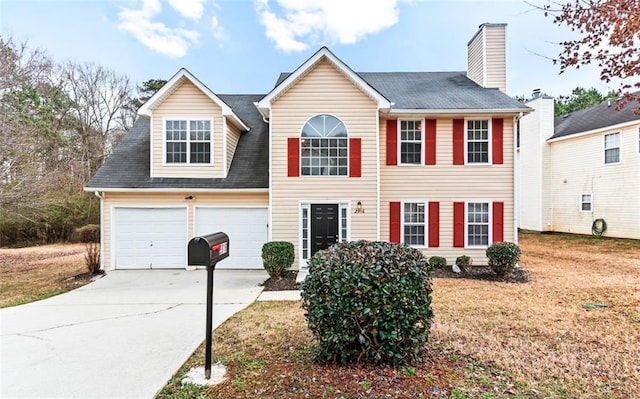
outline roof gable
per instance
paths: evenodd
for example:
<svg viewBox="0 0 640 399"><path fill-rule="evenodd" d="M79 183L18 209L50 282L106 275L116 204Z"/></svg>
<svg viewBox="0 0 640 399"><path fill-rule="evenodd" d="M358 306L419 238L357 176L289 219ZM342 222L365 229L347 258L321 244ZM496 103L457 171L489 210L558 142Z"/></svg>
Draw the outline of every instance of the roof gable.
<svg viewBox="0 0 640 399"><path fill-rule="evenodd" d="M357 87L375 101L380 109L388 109L393 105L387 98L356 73L337 57L326 47L322 47L313 55L292 73L285 77L282 75L275 87L262 99L257 103L257 107L263 115L267 115L272 103L294 85L310 71L314 69L316 65L325 60L331 64Z"/></svg>
<svg viewBox="0 0 640 399"><path fill-rule="evenodd" d="M248 131L249 127L233 112L232 108L219 97L185 68L181 68L173 77L144 104L138 110L139 115L150 117L154 109L173 93L176 89L182 85L185 80L190 82L194 85L212 101L222 109L222 115L230 118L233 123L243 130Z"/></svg>

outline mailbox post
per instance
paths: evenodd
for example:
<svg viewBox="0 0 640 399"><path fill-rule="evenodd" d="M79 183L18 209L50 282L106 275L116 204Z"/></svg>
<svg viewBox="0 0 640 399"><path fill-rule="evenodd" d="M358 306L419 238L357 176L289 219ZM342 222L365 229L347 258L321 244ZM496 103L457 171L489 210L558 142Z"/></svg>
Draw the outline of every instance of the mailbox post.
<svg viewBox="0 0 640 399"><path fill-rule="evenodd" d="M213 310L213 273L217 262L229 256L229 238L225 233L220 232L196 237L192 238L188 245L188 264L191 266L206 266L207 270L207 294L205 344L205 378L210 380L211 374L211 348L212 344L211 340L212 332Z"/></svg>

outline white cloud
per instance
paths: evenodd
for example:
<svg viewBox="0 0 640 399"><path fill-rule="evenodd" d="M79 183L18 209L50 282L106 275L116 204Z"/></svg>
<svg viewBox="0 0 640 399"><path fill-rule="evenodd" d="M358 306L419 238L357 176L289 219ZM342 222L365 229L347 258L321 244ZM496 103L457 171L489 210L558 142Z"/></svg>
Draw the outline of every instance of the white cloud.
<svg viewBox="0 0 640 399"><path fill-rule="evenodd" d="M170 6L184 17L197 21L201 18L204 11L204 4L208 0L167 0Z"/></svg>
<svg viewBox="0 0 640 399"><path fill-rule="evenodd" d="M219 23L217 16L213 15L211 19L211 26L213 37L220 42L225 40L226 37L224 29Z"/></svg>
<svg viewBox="0 0 640 399"><path fill-rule="evenodd" d="M199 43L199 33L195 30L169 27L163 23L152 21L163 10L159 0L142 0L142 9L122 9L119 13L120 22L118 28L131 34L139 41L150 49L166 56L179 58L186 55L188 48Z"/></svg>
<svg viewBox="0 0 640 399"><path fill-rule="evenodd" d="M265 26L267 37L273 41L278 49L287 52L303 51L311 44L322 42L345 44L353 44L368 35L377 33L398 23L398 0L379 0L374 2L369 0L276 0L281 10L282 15L278 15L269 7L269 0L255 0L255 5L261 24Z"/></svg>

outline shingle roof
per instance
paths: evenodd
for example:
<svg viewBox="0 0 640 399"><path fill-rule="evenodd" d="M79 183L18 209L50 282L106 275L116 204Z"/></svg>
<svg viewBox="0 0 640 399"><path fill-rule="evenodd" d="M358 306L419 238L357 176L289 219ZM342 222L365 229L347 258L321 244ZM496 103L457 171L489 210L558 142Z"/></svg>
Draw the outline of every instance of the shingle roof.
<svg viewBox="0 0 640 399"><path fill-rule="evenodd" d="M496 89L483 88L466 76L466 72L359 72L358 75L379 92L395 104L393 109L472 110L494 110L499 109L528 111L530 108ZM276 83L276 86L289 76L289 73L281 73Z"/></svg>
<svg viewBox="0 0 640 399"><path fill-rule="evenodd" d="M633 114L633 108L638 106L637 102L627 103L622 110L616 112L616 100L610 100L590 108L579 110L563 116L556 117L554 120L554 134L550 139L568 136L575 134L633 121L640 121L640 115ZM636 92L635 95L640 95L640 92Z"/></svg>
<svg viewBox="0 0 640 399"><path fill-rule="evenodd" d="M268 155L268 127L253 104L261 99L264 95L218 95L252 130L241 135L227 178L150 178L150 127L149 118L139 117L131 129L87 185L87 191L96 188L183 189L245 189L268 188Z"/></svg>

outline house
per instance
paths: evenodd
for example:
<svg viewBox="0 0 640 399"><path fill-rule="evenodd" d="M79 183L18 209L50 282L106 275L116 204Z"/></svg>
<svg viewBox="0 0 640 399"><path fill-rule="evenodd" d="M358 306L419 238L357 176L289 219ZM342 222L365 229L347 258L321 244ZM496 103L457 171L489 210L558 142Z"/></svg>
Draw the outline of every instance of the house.
<svg viewBox="0 0 640 399"><path fill-rule="evenodd" d="M292 72L280 75L272 91L263 95L218 95L183 68L139 110L139 120L84 189L101 197L103 269L186 267L187 240L196 235L224 230L230 236L230 256L217 268L262 268L261 245L270 240L293 242L296 254L295 266L304 272L307 260L317 251L339 241L365 239L408 243L431 255L445 256L450 264L462 253L471 256L477 265L486 262L485 249L494 241L517 241L514 157L514 126L517 119L531 109L506 95L505 24L483 24L468 45L469 72L409 72L357 73L324 46Z"/></svg>
<svg viewBox="0 0 640 399"><path fill-rule="evenodd" d="M552 97L536 95L527 105L536 111L520 119L520 141L517 156L520 171L520 228L528 230L591 234L593 228L602 229L603 220L606 224L605 236L640 239L640 116L631 111L636 104L629 103L620 111L616 110L616 100L610 100L596 106L554 118L554 101Z"/></svg>

